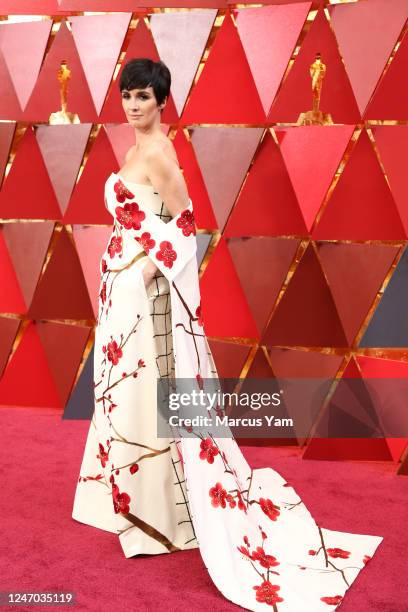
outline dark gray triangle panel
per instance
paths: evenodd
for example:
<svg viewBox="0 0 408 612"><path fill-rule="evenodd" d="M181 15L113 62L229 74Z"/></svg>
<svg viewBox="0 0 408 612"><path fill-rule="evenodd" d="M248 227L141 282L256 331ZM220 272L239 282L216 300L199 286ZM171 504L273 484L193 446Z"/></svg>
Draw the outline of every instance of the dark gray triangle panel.
<svg viewBox="0 0 408 612"><path fill-rule="evenodd" d="M75 419L90 420L92 416L94 408L94 398L93 379L94 369L93 365L94 357L94 347L92 347L80 376L75 387L72 392L64 410L63 419Z"/></svg>
<svg viewBox="0 0 408 612"><path fill-rule="evenodd" d="M377 347L408 347L408 250L407 246L384 293L375 311L368 327L362 338L359 346L362 348Z"/></svg>

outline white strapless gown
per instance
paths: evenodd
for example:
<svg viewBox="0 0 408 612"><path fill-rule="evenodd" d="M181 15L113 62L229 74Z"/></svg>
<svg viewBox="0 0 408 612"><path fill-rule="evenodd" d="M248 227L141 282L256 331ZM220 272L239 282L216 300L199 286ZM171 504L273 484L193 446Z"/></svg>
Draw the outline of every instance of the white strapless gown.
<svg viewBox="0 0 408 612"><path fill-rule="evenodd" d="M187 209L172 219L159 196L152 187L129 182L113 172L105 184L106 205L114 220L112 232L100 265L101 278L94 352L94 378L95 408L87 438L71 516L76 520L117 534L125 557L141 554L160 554L199 547L205 566L215 584L225 597L248 610L273 610L281 612L315 612L333 610L340 605L347 590L376 551L383 537L328 530L318 525L293 488L273 468L251 469L233 438L157 438L157 378L179 377L204 379L218 376L204 331L199 290L192 202ZM146 290L141 272L147 260L147 252L160 269Z"/></svg>

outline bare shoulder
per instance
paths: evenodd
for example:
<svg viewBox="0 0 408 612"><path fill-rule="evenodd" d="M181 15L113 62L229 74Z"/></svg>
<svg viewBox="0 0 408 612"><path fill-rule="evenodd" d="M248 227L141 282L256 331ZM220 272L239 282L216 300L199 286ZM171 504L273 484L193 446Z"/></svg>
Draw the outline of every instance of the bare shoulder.
<svg viewBox="0 0 408 612"><path fill-rule="evenodd" d="M172 142L168 137L163 134L163 138L159 138L151 141L146 148L145 153L145 157L146 161L150 164L157 164L165 163L170 161L174 162L179 166L176 152L174 146Z"/></svg>

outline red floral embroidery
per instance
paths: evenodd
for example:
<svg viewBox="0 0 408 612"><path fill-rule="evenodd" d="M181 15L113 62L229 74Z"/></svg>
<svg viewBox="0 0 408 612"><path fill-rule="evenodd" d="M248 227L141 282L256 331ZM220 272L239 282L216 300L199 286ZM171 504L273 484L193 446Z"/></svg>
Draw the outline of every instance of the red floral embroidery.
<svg viewBox="0 0 408 612"><path fill-rule="evenodd" d="M113 483L112 488L113 500L114 510L116 514L120 513L125 514L129 513L129 503L131 499L129 495L125 492L120 493L118 485L114 484Z"/></svg>
<svg viewBox="0 0 408 612"><path fill-rule="evenodd" d="M148 252L149 254L149 250L153 248L155 246L156 242L155 240L151 238L151 234L148 232L144 232L140 237L136 237L135 240L137 240L141 245L147 254Z"/></svg>
<svg viewBox="0 0 408 612"><path fill-rule="evenodd" d="M214 444L211 438L207 438L201 441L200 446L201 450L199 454L200 459L209 461L207 463L214 464L214 458L219 452L218 448Z"/></svg>
<svg viewBox="0 0 408 612"><path fill-rule="evenodd" d="M130 469L130 473L132 474L136 473L139 469L139 467L137 463L135 463L131 465L129 469Z"/></svg>
<svg viewBox="0 0 408 612"><path fill-rule="evenodd" d="M191 234L196 234L196 231L194 221L194 215L192 211L185 209L180 215L175 224L182 229L182 234L188 237Z"/></svg>
<svg viewBox="0 0 408 612"><path fill-rule="evenodd" d="M177 253L172 247L172 243L168 241L162 241L160 244L160 250L156 254L156 258L161 261L163 261L165 266L171 268L173 265L174 261L177 257Z"/></svg>
<svg viewBox="0 0 408 612"><path fill-rule="evenodd" d="M221 483L217 482L216 485L209 490L209 494L212 499L211 503L213 507L220 507L225 508L226 506L227 491L222 487Z"/></svg>
<svg viewBox="0 0 408 612"><path fill-rule="evenodd" d="M273 585L269 580L264 580L261 585L252 587L256 590L256 600L262 603L266 603L269 605L273 605L276 603L284 601L285 600L276 593L281 587L277 585Z"/></svg>
<svg viewBox="0 0 408 612"><path fill-rule="evenodd" d="M217 404L218 405L214 408L213 409L220 419L224 417L225 415L225 411Z"/></svg>
<svg viewBox="0 0 408 612"><path fill-rule="evenodd" d="M117 365L120 357L122 357L123 353L121 348L116 344L118 343L114 340L107 344L107 354L108 360L112 362L113 365Z"/></svg>
<svg viewBox="0 0 408 612"><path fill-rule="evenodd" d="M106 300L106 282L103 282L102 288L100 293L100 297L102 304L104 304Z"/></svg>
<svg viewBox="0 0 408 612"><path fill-rule="evenodd" d="M141 210L136 202L127 203L122 207L119 206L115 208L116 217L120 224L126 229L133 229L137 230L141 228L141 223L145 218L145 213Z"/></svg>
<svg viewBox="0 0 408 612"><path fill-rule="evenodd" d="M341 595L336 595L338 596L328 597L321 597L320 600L330 605L337 605L341 602L343 598Z"/></svg>
<svg viewBox="0 0 408 612"><path fill-rule="evenodd" d="M281 564L277 560L273 555L267 555L262 547L258 546L251 556L251 559L255 561L259 561L262 567L269 568Z"/></svg>
<svg viewBox="0 0 408 612"><path fill-rule="evenodd" d="M198 373L196 376L197 383L199 387L200 390L203 390L203 380L200 374Z"/></svg>
<svg viewBox="0 0 408 612"><path fill-rule="evenodd" d="M102 257L101 264L101 268L103 273L105 273L107 270L107 264L105 259L103 258Z"/></svg>
<svg viewBox="0 0 408 612"><path fill-rule="evenodd" d="M128 190L121 180L119 179L114 185L114 190L116 194L116 198L118 202L123 203L127 199L132 199L134 198L134 194Z"/></svg>
<svg viewBox="0 0 408 612"><path fill-rule="evenodd" d="M241 492L238 489L237 493L238 501L238 507L240 510L244 510L246 513L246 509L245 504L243 500Z"/></svg>
<svg viewBox="0 0 408 612"><path fill-rule="evenodd" d="M202 316L201 301L200 304L196 309L195 315L197 318L197 323L199 326L203 326L203 320Z"/></svg>
<svg viewBox="0 0 408 612"><path fill-rule="evenodd" d="M328 555L334 558L347 558L351 555L349 551L342 550L341 548L326 548Z"/></svg>
<svg viewBox="0 0 408 612"><path fill-rule="evenodd" d="M92 480L97 481L102 479L103 478L103 474L99 474L95 476L82 477L80 476L78 481L81 482L81 481L85 482L89 480Z"/></svg>
<svg viewBox="0 0 408 612"><path fill-rule="evenodd" d="M245 547L241 545L242 546L237 547L238 550L247 557L250 558L251 558L251 555L248 549Z"/></svg>
<svg viewBox="0 0 408 612"><path fill-rule="evenodd" d="M112 258L117 254L123 253L122 252L122 237L118 236L119 237L113 236L109 244L108 248L108 252L111 258Z"/></svg>
<svg viewBox="0 0 408 612"><path fill-rule="evenodd" d="M257 546L256 550L251 553L249 549L250 549L250 543L248 537L245 535L243 539L245 546L237 546L237 549L243 554L253 561L258 561L262 567L269 569L270 568L280 564L274 556L266 554L262 543L262 546ZM267 534L263 531L261 526L259 524L259 528L262 538L262 542L267 538Z"/></svg>
<svg viewBox="0 0 408 612"><path fill-rule="evenodd" d="M276 520L279 515L280 515L280 511L274 506L273 502L269 499L260 498L259 500L260 506L263 512L272 520Z"/></svg>
<svg viewBox="0 0 408 612"><path fill-rule="evenodd" d="M229 504L230 508L235 508L236 506L236 502L231 494L228 494L226 498Z"/></svg>
<svg viewBox="0 0 408 612"><path fill-rule="evenodd" d="M363 563L365 564L369 563L367 562L372 559L372 557L368 555L364 555L363 559Z"/></svg>
<svg viewBox="0 0 408 612"><path fill-rule="evenodd" d="M97 456L101 461L102 468L103 467L105 467L109 457L108 456L109 448L108 451L106 451L101 443L99 443L99 453Z"/></svg>

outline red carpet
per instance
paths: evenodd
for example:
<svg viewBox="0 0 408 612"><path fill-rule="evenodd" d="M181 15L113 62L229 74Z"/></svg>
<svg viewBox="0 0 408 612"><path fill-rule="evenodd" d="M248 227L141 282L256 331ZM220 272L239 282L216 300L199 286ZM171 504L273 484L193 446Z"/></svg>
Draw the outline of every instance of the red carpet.
<svg viewBox="0 0 408 612"><path fill-rule="evenodd" d="M2 437L1 452L2 482L1 511L2 521L0 591L73 591L76 595L75 610L157 611L194 610L217 611L242 609L226 600L217 590L205 569L198 549L154 556L142 556L125 559L116 535L78 523L71 518L72 503L89 421L63 421L60 415L48 410L2 407L0 411ZM378 551L354 582L340 607L343 612L400 612L405 609L408 596L406 573L408 478L395 475L396 465L388 462L345 462L302 460L299 451L291 447L275 448L244 447L243 451L249 463L254 467L271 466L283 475L295 488L319 524L330 529L385 536ZM67 606L17 606L17 610L67 609Z"/></svg>

